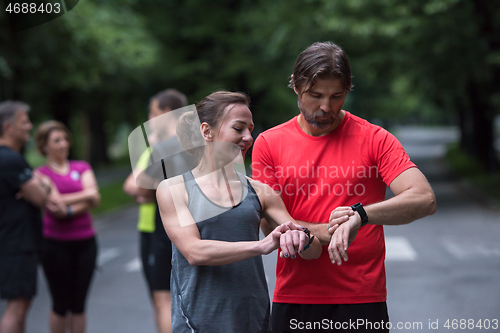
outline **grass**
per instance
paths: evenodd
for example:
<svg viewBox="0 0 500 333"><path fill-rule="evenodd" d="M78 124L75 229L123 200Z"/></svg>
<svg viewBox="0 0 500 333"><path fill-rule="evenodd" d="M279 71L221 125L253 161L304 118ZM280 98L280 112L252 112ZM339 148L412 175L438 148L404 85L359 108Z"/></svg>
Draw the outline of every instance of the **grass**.
<svg viewBox="0 0 500 333"><path fill-rule="evenodd" d="M93 210L92 209L92 214L96 216L105 212L111 211L120 207L133 204L134 202L133 198L124 193L122 188L123 184L123 180L117 180L101 186L99 188L101 196L101 202L99 206Z"/></svg>
<svg viewBox="0 0 500 333"><path fill-rule="evenodd" d="M476 186L483 192L498 203L500 204L500 172L492 173L486 172L482 166L472 157L461 150L458 144L454 144L449 147L446 155L446 159L452 170L458 175Z"/></svg>

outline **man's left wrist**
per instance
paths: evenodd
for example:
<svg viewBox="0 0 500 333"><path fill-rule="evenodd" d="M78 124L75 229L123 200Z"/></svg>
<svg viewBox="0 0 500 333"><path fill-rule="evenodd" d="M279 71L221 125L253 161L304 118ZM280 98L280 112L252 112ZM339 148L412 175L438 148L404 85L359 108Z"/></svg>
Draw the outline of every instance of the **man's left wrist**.
<svg viewBox="0 0 500 333"><path fill-rule="evenodd" d="M354 215L353 216L355 219L355 225L358 227L356 228L360 228L362 224L362 220L361 217L357 211L354 211Z"/></svg>
<svg viewBox="0 0 500 333"><path fill-rule="evenodd" d="M359 216L361 222L360 223L360 227L362 227L368 223L368 217L365 210L364 209L363 205L360 203L356 203L356 204L351 206L351 207L355 213Z"/></svg>

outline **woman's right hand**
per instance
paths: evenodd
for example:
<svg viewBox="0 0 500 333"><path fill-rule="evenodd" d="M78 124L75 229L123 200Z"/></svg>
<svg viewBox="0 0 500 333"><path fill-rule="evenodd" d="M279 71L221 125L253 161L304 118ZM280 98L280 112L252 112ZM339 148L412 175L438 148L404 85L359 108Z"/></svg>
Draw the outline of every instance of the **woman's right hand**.
<svg viewBox="0 0 500 333"><path fill-rule="evenodd" d="M261 245L261 251L263 255L266 255L272 252L277 249L280 245L280 238L282 234L282 233L275 229L278 229L276 228L263 239L260 241Z"/></svg>
<svg viewBox="0 0 500 333"><path fill-rule="evenodd" d="M292 246L300 247L300 235L298 242L294 242L297 238L291 235L292 232L296 237L300 233L305 235L302 227L291 222L287 222L276 227L267 237L260 241L262 245L262 254L268 254L280 247L281 243L285 244L284 243L286 239L287 239L292 241ZM289 254L290 256L295 255L295 252L291 253L285 249L285 253ZM282 244L282 252L284 248ZM282 237L285 236L286 238ZM297 233L297 235L294 234Z"/></svg>

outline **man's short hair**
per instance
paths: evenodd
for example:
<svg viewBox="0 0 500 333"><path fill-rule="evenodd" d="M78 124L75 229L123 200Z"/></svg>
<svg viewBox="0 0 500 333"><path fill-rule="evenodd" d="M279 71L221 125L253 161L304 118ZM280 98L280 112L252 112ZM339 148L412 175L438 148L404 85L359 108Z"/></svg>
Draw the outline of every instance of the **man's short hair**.
<svg viewBox="0 0 500 333"><path fill-rule="evenodd" d="M155 94L150 100L150 104L154 100L158 100L158 106L163 112L168 108L175 110L183 107L187 105L187 100L186 96L182 93L174 89L168 89Z"/></svg>
<svg viewBox="0 0 500 333"><path fill-rule="evenodd" d="M3 127L6 122L13 122L17 111L25 112L29 112L30 108L29 105L23 102L8 100L0 103L0 137L3 136Z"/></svg>
<svg viewBox="0 0 500 333"><path fill-rule="evenodd" d="M351 91L352 87L352 77L351 70L348 58L343 49L337 45L331 42L316 42L303 51L298 57L296 61L293 73L293 77L290 81L289 87L293 88L300 94L309 90L315 83L318 78L323 79L341 79L345 91Z"/></svg>

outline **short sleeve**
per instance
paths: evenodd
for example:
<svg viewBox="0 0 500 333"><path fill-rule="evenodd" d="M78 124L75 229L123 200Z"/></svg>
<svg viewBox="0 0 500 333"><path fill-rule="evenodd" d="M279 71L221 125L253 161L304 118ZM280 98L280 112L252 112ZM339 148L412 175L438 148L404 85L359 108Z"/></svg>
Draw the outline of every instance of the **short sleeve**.
<svg viewBox="0 0 500 333"><path fill-rule="evenodd" d="M83 174L85 171L92 170L92 168L90 164L88 162L84 161L75 161L75 166L74 166L77 171L81 174Z"/></svg>
<svg viewBox="0 0 500 333"><path fill-rule="evenodd" d="M401 144L396 137L384 129L380 128L374 135L373 148L373 153L375 158L375 162L378 168L380 174L384 182L389 186L392 181L404 171L408 169L416 166L411 160Z"/></svg>
<svg viewBox="0 0 500 333"><path fill-rule="evenodd" d="M17 192L23 184L30 180L33 176L31 168L21 155L18 156L14 155L10 157L10 161L4 164L9 166L4 169L5 170L0 170L2 174L2 179L5 185L12 191Z"/></svg>
<svg viewBox="0 0 500 333"><path fill-rule="evenodd" d="M256 140L254 146L252 154L252 178L270 186L275 190L279 191L280 187L276 178L275 173L275 164L268 144L265 137L261 134Z"/></svg>

